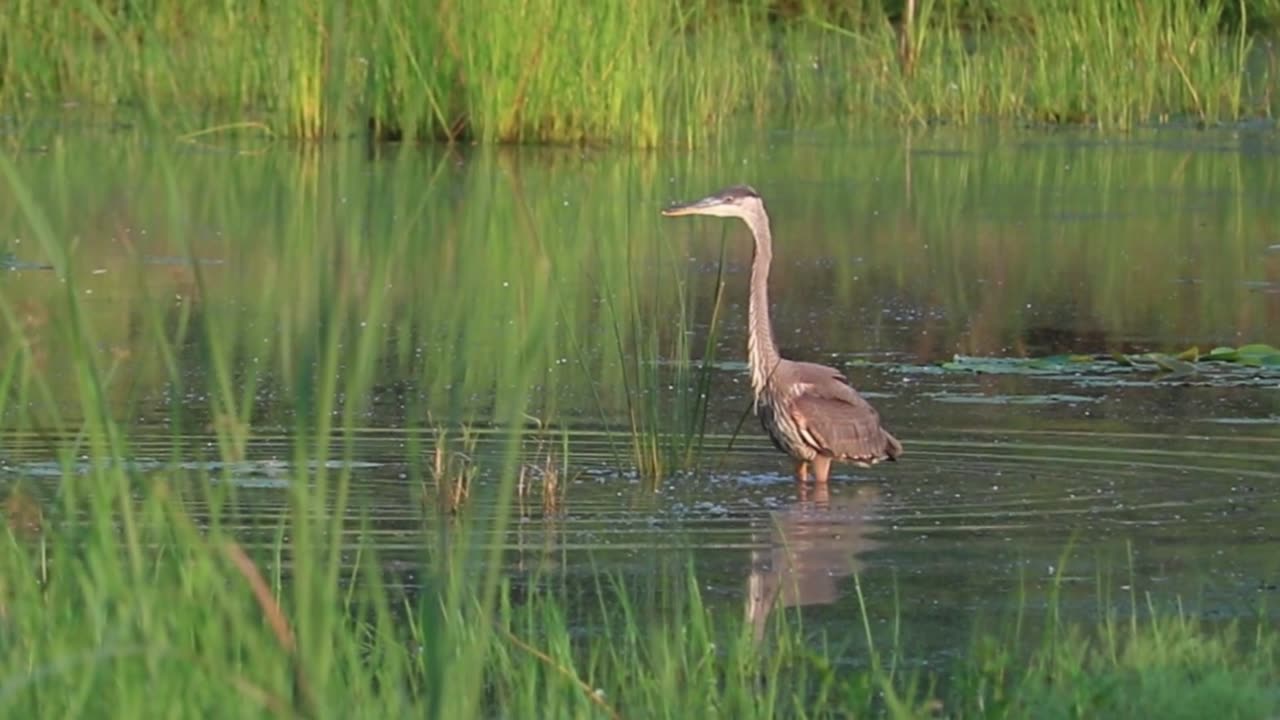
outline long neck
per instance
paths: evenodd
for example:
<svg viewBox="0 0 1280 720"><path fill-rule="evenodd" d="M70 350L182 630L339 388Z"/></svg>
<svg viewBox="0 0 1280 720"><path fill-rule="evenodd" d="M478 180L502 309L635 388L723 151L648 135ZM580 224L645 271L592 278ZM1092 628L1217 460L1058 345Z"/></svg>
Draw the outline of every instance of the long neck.
<svg viewBox="0 0 1280 720"><path fill-rule="evenodd" d="M759 212L752 212L743 218L751 229L755 243L750 285L748 320L748 360L753 391L758 403L770 375L774 370L780 358L774 339L770 317L768 294L768 278L772 255L771 233L767 214L761 205Z"/></svg>

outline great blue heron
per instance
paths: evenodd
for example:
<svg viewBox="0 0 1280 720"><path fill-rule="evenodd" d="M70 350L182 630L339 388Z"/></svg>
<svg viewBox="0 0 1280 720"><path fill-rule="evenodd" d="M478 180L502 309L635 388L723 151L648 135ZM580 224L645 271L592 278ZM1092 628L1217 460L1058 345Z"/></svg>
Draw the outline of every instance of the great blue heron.
<svg viewBox="0 0 1280 720"><path fill-rule="evenodd" d="M751 277L748 318L748 361L757 414L776 447L796 460L796 478L801 484L807 481L811 465L817 484L827 483L832 461L846 461L865 468L883 460L895 460L902 452L902 444L881 426L878 412L851 387L843 373L825 365L781 359L774 339L768 304L768 275L773 252L769 219L760 195L748 185L734 186L692 202L675 205L662 211L665 216L700 215L741 218L751 230L755 243Z"/></svg>

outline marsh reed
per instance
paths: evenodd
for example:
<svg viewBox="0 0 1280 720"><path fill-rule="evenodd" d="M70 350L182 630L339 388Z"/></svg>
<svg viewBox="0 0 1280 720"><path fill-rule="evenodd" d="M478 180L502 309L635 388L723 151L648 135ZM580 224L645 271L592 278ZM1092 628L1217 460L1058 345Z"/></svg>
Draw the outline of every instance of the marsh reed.
<svg viewBox="0 0 1280 720"><path fill-rule="evenodd" d="M1128 3L1108 1L975 3L946 0L853 3L681 0L624 5L547 0L333 3L311 0L197 5L168 1L75 4L14 0L0 21L0 103L19 129L55 121L115 120L194 140L294 138L306 140L351 137L496 143L608 143L637 147L706 145L741 127L1002 122L1088 125L1116 129L1163 122L1209 123L1275 116L1276 50L1268 32L1280 15L1276 0Z"/></svg>

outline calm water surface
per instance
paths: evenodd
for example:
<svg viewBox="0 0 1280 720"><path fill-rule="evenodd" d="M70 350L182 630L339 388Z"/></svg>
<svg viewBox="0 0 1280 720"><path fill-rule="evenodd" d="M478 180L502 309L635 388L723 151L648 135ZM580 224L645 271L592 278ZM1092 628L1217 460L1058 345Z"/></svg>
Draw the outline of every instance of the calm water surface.
<svg viewBox="0 0 1280 720"><path fill-rule="evenodd" d="M806 625L847 643L861 642L856 571L877 633L888 633L896 616L913 659L933 664L967 647L975 618L1002 618L1017 605L1039 618L1057 577L1064 610L1084 619L1147 592L1162 607L1176 602L1212 620L1275 613L1280 588L1280 368L1215 368L1170 379L1148 369L1123 372L1093 364L1044 373L953 371L940 365L958 355L986 358L1178 350L1280 340L1280 138L1268 130L1140 133L1118 139L1071 133L881 135L862 138L778 135L686 157L550 150L479 152L421 148L244 154L213 147L114 146L108 136L34 148L18 162L59 235L76 238L72 267L101 356L119 364L114 405L133 431L137 467L208 469L237 488L236 507L248 538L288 512L287 486L300 478L289 436L291 371L316 360L286 349L292 336L324 321L278 308L320 306L346 284L308 286L306 278L365 278L382 251L398 259L386 276L423 298L388 311L385 373L360 413L350 464L358 493L350 527L367 510L388 566L411 588L424 541L416 477L433 442L418 410L449 406L484 429L503 386L490 366L542 287L559 301L554 342L515 361L540 367L535 408L567 434L566 501L549 516L538 502L518 503L516 523L488 540L504 545L513 577L549 572L570 582L607 569L639 585L695 560L711 603L765 624L772 601L803 608ZM743 360L749 244L742 225L707 219L661 220L660 207L741 181L757 186L773 214L776 245L772 298L779 342L787 356L842 366L908 448L900 463L838 473L827 496L802 495L752 417L730 441L750 398ZM698 469L669 479L655 495L642 489L626 453L626 389L618 367L638 356L601 318L623 286L605 265L629 271L644 326L666 339L685 333L696 359L711 329L718 270L726 283L716 339L707 446ZM172 298L163 323L227 323L243 364L261 363L244 460L219 462L213 373L197 333L183 341L181 389L165 379L138 338L148 304ZM39 300L54 297L56 259L30 238L15 204L1 200L8 270L4 290L57 367L56 313ZM11 421L3 440L2 473L53 491L60 473L50 448L67 438ZM471 512L484 515L506 435L481 429L472 456L480 472ZM287 289L267 313L242 298L263 276ZM77 395L60 396L66 418L76 417ZM321 237L299 250L292 231Z"/></svg>

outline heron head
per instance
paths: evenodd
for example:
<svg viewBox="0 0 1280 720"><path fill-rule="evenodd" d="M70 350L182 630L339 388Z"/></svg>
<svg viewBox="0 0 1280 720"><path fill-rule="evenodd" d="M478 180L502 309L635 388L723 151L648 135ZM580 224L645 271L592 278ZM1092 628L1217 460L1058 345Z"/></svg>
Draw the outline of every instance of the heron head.
<svg viewBox="0 0 1280 720"><path fill-rule="evenodd" d="M756 190L747 185L739 185L724 189L695 201L677 204L662 210L662 215L670 217L689 215L706 215L720 217L733 217L744 218L762 208L762 200Z"/></svg>

